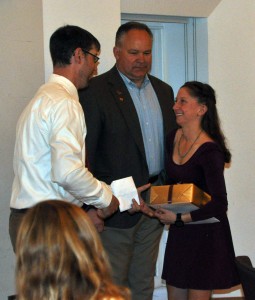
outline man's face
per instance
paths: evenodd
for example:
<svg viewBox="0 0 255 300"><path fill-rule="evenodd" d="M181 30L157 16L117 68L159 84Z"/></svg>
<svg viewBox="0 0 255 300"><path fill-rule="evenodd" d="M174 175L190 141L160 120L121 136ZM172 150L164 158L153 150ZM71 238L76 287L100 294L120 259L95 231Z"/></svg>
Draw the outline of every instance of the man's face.
<svg viewBox="0 0 255 300"><path fill-rule="evenodd" d="M77 89L81 89L87 87L89 83L89 81L93 76L97 74L97 67L99 63L100 62L95 62L95 57L99 55L98 51L94 48L93 48L89 50L89 53L84 53L82 50L82 62L81 67L79 70L79 88Z"/></svg>
<svg viewBox="0 0 255 300"><path fill-rule="evenodd" d="M152 58L152 39L146 31L142 30L132 29L122 36L121 40L119 45L114 47L114 55L116 59L116 64L118 69L122 73L139 86L140 86L144 79L145 75L149 72L151 68Z"/></svg>

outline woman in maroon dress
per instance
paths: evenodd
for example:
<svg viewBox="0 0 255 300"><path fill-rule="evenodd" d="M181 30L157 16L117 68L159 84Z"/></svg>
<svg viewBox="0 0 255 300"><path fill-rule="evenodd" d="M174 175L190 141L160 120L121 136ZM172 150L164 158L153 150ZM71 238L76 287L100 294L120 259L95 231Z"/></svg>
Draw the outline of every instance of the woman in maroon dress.
<svg viewBox="0 0 255 300"><path fill-rule="evenodd" d="M235 256L227 214L228 203L224 177L224 164L230 162L231 158L230 152L226 146L224 136L221 130L216 105L215 93L211 86L198 82L186 82L179 90L174 107L177 124L181 127L168 135L167 146L168 158L166 164L166 168L168 179L168 184L187 183L192 183L209 194L212 200L203 207L189 213L176 214L168 210L159 208L154 214L163 224L171 224L166 248L162 278L166 280L168 295L168 299L175 300L209 300L213 289L226 289L239 284L239 280L234 262ZM210 223L194 223L214 217L220 222Z"/></svg>

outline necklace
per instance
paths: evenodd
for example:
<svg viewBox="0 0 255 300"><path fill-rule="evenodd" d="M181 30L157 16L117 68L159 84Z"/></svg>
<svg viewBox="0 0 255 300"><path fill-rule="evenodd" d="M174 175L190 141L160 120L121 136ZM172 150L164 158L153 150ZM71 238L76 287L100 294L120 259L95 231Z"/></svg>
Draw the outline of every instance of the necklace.
<svg viewBox="0 0 255 300"><path fill-rule="evenodd" d="M194 141L185 153L183 154L180 153L180 144L183 137L183 132L178 142L178 146L177 149L179 157L183 159L183 157L184 159L191 150L195 143L199 138L203 130L202 129Z"/></svg>

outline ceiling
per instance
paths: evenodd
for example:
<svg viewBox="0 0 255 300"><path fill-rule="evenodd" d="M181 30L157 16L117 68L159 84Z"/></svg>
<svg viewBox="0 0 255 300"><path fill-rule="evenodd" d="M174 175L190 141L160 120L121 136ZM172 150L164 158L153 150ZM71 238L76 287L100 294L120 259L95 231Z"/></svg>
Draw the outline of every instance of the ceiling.
<svg viewBox="0 0 255 300"><path fill-rule="evenodd" d="M208 17L222 0L120 0L121 9L121 13L140 14L145 14L162 15L173 16L196 17Z"/></svg>

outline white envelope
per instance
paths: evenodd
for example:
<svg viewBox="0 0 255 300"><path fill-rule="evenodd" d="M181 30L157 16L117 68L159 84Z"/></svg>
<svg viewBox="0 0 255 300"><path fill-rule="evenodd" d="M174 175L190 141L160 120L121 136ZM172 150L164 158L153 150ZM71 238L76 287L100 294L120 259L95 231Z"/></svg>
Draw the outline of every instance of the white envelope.
<svg viewBox="0 0 255 300"><path fill-rule="evenodd" d="M111 183L111 186L113 194L117 197L120 203L120 204L119 208L121 212L130 209L132 204L132 199L135 199L138 204L140 204L140 203L136 187L133 180L132 176L131 176L129 177L128 177L116 180Z"/></svg>

